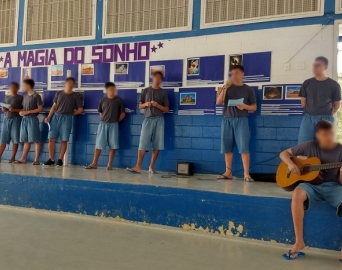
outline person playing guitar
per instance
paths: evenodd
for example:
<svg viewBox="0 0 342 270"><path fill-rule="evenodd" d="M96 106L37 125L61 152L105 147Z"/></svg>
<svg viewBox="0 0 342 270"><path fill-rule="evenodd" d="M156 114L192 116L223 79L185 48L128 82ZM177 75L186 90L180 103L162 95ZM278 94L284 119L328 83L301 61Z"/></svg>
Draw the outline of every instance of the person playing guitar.
<svg viewBox="0 0 342 270"><path fill-rule="evenodd" d="M284 259L293 260L301 257L305 255L301 250L305 248L303 233L304 210L310 209L320 202L325 201L335 208L338 217L342 218L342 177L341 168L325 170L321 172L322 180L321 184L315 185L308 183L300 183L294 191L292 198L292 212L295 234L295 243L290 251L282 256ZM335 141L335 136L334 127L332 123L326 120L322 120L317 123L316 128L316 140L303 143L299 145L283 151L280 155L281 160L288 165L289 172L294 174L301 175L302 173L298 167L290 158L297 156L316 157L320 159L322 164L338 162L342 162L342 145ZM342 250L341 252L340 261L342 261Z"/></svg>

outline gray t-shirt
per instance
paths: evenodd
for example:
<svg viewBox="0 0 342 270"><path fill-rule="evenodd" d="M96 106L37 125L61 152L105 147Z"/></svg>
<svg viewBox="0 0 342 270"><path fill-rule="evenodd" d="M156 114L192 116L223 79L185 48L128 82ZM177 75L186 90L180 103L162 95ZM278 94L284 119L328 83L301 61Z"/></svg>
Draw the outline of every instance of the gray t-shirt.
<svg viewBox="0 0 342 270"><path fill-rule="evenodd" d="M11 105L12 108L15 109L21 109L24 107L22 106L23 100L23 96L19 95L15 96L6 96L3 102L4 103ZM19 114L19 112L10 112L7 108L5 114L5 116L8 118L22 117Z"/></svg>
<svg viewBox="0 0 342 270"><path fill-rule="evenodd" d="M38 106L42 106L43 104L41 96L35 92L34 94L30 96L29 94L25 95L23 99L23 110L25 111L34 110L38 108ZM25 116L36 116L40 113L32 113L27 115Z"/></svg>
<svg viewBox="0 0 342 270"><path fill-rule="evenodd" d="M311 142L306 142L292 148L291 149L293 156L307 156L308 158L313 157L318 157L321 161L322 164L342 162L342 145L338 144L335 149L328 151L324 150L320 148L317 141L309 141ZM324 181L329 182L339 182L339 168L333 169L322 172Z"/></svg>
<svg viewBox="0 0 342 270"><path fill-rule="evenodd" d="M306 104L304 112L310 115L333 115L333 102L341 100L341 88L339 84L335 81L329 78L323 81L319 81L314 78L312 78L305 81L302 86L300 92L299 96L306 98Z"/></svg>
<svg viewBox="0 0 342 270"><path fill-rule="evenodd" d="M73 92L69 94L65 93L64 90L62 90L57 92L54 98L53 102L57 104L57 107L55 112L59 114L66 114L71 115L74 113L75 109L81 108L83 107L82 100L80 95L74 92Z"/></svg>
<svg viewBox="0 0 342 270"><path fill-rule="evenodd" d="M120 115L125 112L125 108L123 100L119 97L117 96L111 99L107 97L102 98L99 104L98 108L98 112L103 114L102 115L102 119L101 120L106 123L112 123L119 122Z"/></svg>
<svg viewBox="0 0 342 270"><path fill-rule="evenodd" d="M153 89L152 87L148 87L142 91L140 99L140 103L142 103L154 101L163 106L169 106L169 101L167 93L162 89ZM145 108L144 113L145 118L154 117L163 117L163 112L157 108L153 106L149 108Z"/></svg>
<svg viewBox="0 0 342 270"><path fill-rule="evenodd" d="M251 105L256 103L256 99L254 91L252 88L245 84L241 86L237 86L233 85L229 87L226 93L224 104L223 116L228 117L247 117L248 115L248 111L246 110L241 110L239 109L235 106L228 106L228 100L231 99L239 99L243 98L244 102L243 103L247 105Z"/></svg>

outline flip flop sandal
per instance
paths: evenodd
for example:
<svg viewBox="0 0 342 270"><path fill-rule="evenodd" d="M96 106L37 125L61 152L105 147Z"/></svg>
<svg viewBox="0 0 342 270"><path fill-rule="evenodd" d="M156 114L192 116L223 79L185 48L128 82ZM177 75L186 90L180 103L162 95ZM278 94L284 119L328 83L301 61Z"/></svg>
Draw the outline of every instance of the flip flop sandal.
<svg viewBox="0 0 342 270"><path fill-rule="evenodd" d="M155 170L149 170L149 174L157 174L157 171Z"/></svg>
<svg viewBox="0 0 342 270"><path fill-rule="evenodd" d="M33 162L32 165L40 165L40 162Z"/></svg>
<svg viewBox="0 0 342 270"><path fill-rule="evenodd" d="M91 166L87 165L89 166L84 167L84 169L90 170L94 169L94 170L98 168Z"/></svg>
<svg viewBox="0 0 342 270"><path fill-rule="evenodd" d="M132 168L126 168L126 171L130 172L134 174L139 174L141 173L137 171Z"/></svg>
<svg viewBox="0 0 342 270"><path fill-rule="evenodd" d="M107 170L113 170L113 168L111 167L107 167Z"/></svg>
<svg viewBox="0 0 342 270"><path fill-rule="evenodd" d="M9 160L9 163L14 163L16 161L14 160Z"/></svg>
<svg viewBox="0 0 342 270"><path fill-rule="evenodd" d="M221 175L219 176L215 179L220 180L233 180L233 177L231 177L231 178L224 175Z"/></svg>
<svg viewBox="0 0 342 270"><path fill-rule="evenodd" d="M15 164L26 164L26 162L22 162L18 160L13 162Z"/></svg>
<svg viewBox="0 0 342 270"><path fill-rule="evenodd" d="M250 177L245 177L244 180L246 182L254 182L254 180Z"/></svg>
<svg viewBox="0 0 342 270"><path fill-rule="evenodd" d="M290 249L289 252L287 254L283 254L282 257L283 259L288 260L295 260L304 256L305 256L305 253L301 252L292 252ZM291 255L296 255L295 257L291 257Z"/></svg>

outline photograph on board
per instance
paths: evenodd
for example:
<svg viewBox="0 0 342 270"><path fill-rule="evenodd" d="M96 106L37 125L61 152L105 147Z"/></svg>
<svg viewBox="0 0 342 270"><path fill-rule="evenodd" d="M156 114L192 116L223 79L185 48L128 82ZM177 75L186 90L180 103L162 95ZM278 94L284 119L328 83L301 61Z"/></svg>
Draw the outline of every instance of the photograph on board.
<svg viewBox="0 0 342 270"><path fill-rule="evenodd" d="M94 75L94 64L82 64L81 69L81 74L84 75Z"/></svg>
<svg viewBox="0 0 342 270"><path fill-rule="evenodd" d="M242 55L230 55L229 58L229 71L233 71L232 70L234 66L242 65Z"/></svg>
<svg viewBox="0 0 342 270"><path fill-rule="evenodd" d="M199 75L200 73L200 59L198 58L190 58L187 60L188 64L188 76Z"/></svg>
<svg viewBox="0 0 342 270"><path fill-rule="evenodd" d="M51 67L51 76L63 76L63 65L54 65L52 66Z"/></svg>
<svg viewBox="0 0 342 270"><path fill-rule="evenodd" d="M31 79L31 73L32 75L31 70L31 68L23 68L23 77L24 81L26 79Z"/></svg>
<svg viewBox="0 0 342 270"><path fill-rule="evenodd" d="M8 69L6 68L1 68L0 71L0 79L4 79L8 78Z"/></svg>
<svg viewBox="0 0 342 270"><path fill-rule="evenodd" d="M124 75L128 74L129 67L129 63L116 63L115 66L115 75Z"/></svg>
<svg viewBox="0 0 342 270"><path fill-rule="evenodd" d="M281 86L265 86L263 89L263 100L282 100L283 94L283 87Z"/></svg>
<svg viewBox="0 0 342 270"><path fill-rule="evenodd" d="M298 100L301 99L299 95L300 93L301 86L299 85L292 85L290 86L286 86L285 91L285 99L294 99Z"/></svg>
<svg viewBox="0 0 342 270"><path fill-rule="evenodd" d="M150 77L154 77L152 76L157 72L161 72L163 75L164 78L165 74L165 66L163 65L158 65L156 66L151 66L150 69Z"/></svg>
<svg viewBox="0 0 342 270"><path fill-rule="evenodd" d="M196 94L195 92L193 93L180 93L180 105L196 105Z"/></svg>

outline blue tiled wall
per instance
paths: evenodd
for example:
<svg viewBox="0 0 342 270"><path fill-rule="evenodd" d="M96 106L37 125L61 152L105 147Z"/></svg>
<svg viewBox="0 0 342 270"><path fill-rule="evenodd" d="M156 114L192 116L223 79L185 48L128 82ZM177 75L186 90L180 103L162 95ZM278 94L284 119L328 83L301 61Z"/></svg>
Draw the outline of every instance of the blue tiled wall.
<svg viewBox="0 0 342 270"><path fill-rule="evenodd" d="M200 173L222 173L225 169L224 158L220 151L221 116L191 116L165 115L166 128L165 133L165 150L161 152L156 165L156 170L169 171L175 171L177 161L191 161L195 163L195 172ZM265 116L257 115L249 118L251 130L251 171L255 173L274 173L279 162L279 152L296 144L302 116ZM69 160L71 164L82 165L88 164L92 161L99 118L98 114L86 114L75 117L73 133L70 138L69 151ZM122 168L135 165L136 161L141 126L143 115L128 115L120 124L120 148L115 157L114 166ZM47 140L48 126L41 123L43 145L42 149L41 160L45 161L48 157ZM238 177L242 175L242 165L240 157L236 151L233 170ZM106 166L108 155L107 150L101 155L99 165ZM148 168L150 153L144 159L144 169ZM33 145L28 159L32 162L34 155L34 148ZM10 146L2 158L8 159L10 155ZM40 120L43 121L45 115L40 115ZM17 158L21 153L22 147L21 145ZM177 99L178 93L174 93Z"/></svg>

